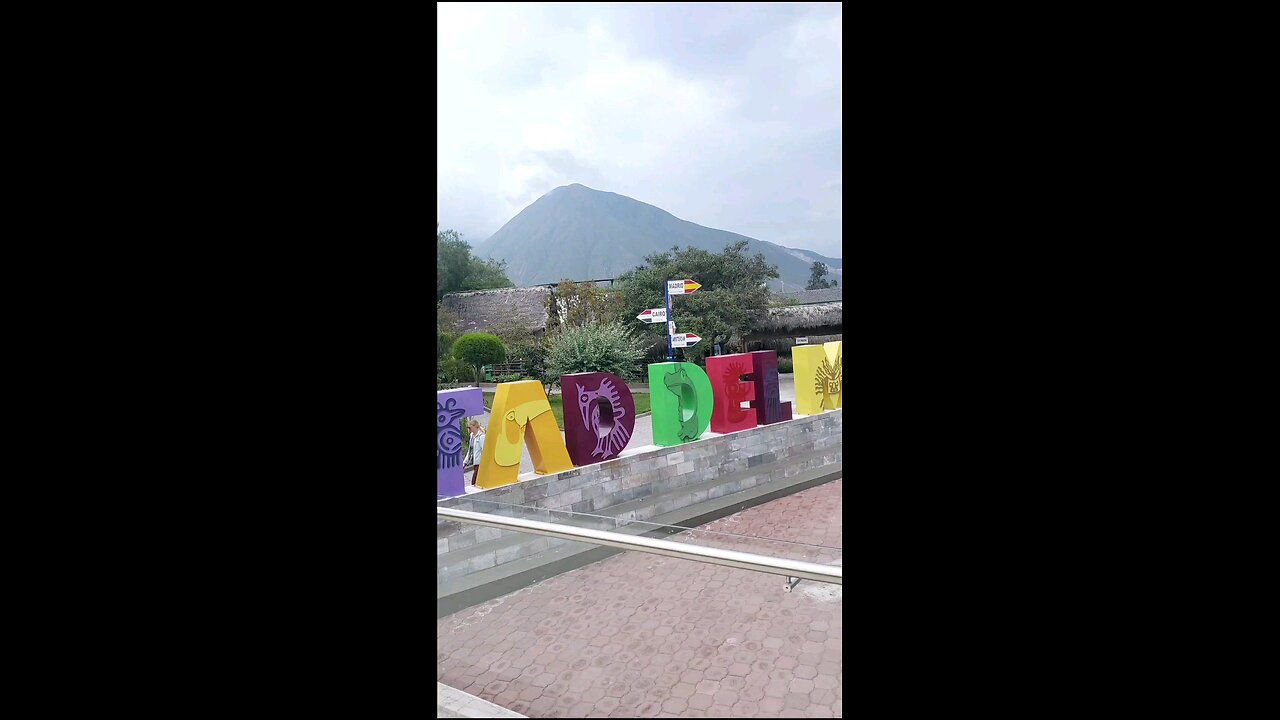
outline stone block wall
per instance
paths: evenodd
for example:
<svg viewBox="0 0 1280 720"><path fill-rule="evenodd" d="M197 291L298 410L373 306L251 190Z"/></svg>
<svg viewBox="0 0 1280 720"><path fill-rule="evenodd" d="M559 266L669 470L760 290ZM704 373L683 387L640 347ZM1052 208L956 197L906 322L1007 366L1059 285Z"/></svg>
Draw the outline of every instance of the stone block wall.
<svg viewBox="0 0 1280 720"><path fill-rule="evenodd" d="M674 447L661 448L555 474L547 475L470 495L439 501L438 506L609 530L633 520L644 520L764 484L787 479L805 471L842 462L842 408L832 411L704 439ZM445 581L526 557L572 542L462 523L437 520L437 581ZM550 511L568 511L601 515L601 520ZM476 500L525 506L506 510ZM494 549L476 554L482 543L490 542Z"/></svg>

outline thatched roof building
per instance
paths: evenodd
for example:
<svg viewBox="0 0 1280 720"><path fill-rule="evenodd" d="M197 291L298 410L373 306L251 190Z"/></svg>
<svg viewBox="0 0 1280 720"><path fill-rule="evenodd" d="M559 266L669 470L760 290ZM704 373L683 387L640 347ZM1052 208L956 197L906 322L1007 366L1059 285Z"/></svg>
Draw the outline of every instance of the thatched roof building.
<svg viewBox="0 0 1280 720"><path fill-rule="evenodd" d="M787 350L793 346L796 337L808 337L811 344L842 338L843 331L842 298L842 289L834 288L773 294L775 301L796 300L799 304L771 307L764 316L757 318L752 331L743 339L748 350L766 349Z"/></svg>
<svg viewBox="0 0 1280 720"><path fill-rule="evenodd" d="M548 287L527 288L508 288L446 294L442 301L442 307L459 316L459 328L461 332L487 332L507 320L515 318L526 324L533 337L540 337L547 329L549 299L553 291Z"/></svg>
<svg viewBox="0 0 1280 720"><path fill-rule="evenodd" d="M842 331L842 302L807 305L800 305L770 308L766 315L756 320L750 339L766 336L818 335L837 334Z"/></svg>

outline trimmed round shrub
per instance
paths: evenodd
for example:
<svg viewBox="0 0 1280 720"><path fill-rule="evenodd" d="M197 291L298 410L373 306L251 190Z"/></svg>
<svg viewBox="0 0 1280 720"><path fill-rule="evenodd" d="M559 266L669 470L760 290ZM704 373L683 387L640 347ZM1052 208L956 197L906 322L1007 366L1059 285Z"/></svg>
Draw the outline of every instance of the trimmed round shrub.
<svg viewBox="0 0 1280 720"><path fill-rule="evenodd" d="M476 371L478 376L479 367L506 362L506 350L501 340L492 334L484 333L467 333L458 338L453 344L452 353L454 357Z"/></svg>

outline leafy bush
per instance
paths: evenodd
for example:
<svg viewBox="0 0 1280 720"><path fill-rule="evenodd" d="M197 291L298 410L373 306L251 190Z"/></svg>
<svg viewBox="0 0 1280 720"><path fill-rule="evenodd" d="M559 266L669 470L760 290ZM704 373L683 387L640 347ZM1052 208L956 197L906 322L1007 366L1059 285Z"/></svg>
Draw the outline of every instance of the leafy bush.
<svg viewBox="0 0 1280 720"><path fill-rule="evenodd" d="M445 330L437 329L437 359L443 359L448 357L451 351L453 343L457 340L458 336Z"/></svg>
<svg viewBox="0 0 1280 720"><path fill-rule="evenodd" d="M501 383L516 382L521 380L530 379L519 373L513 373L499 376L495 376L494 381L496 383Z"/></svg>
<svg viewBox="0 0 1280 720"><path fill-rule="evenodd" d="M789 357L779 357L777 360L777 369L780 374L793 374L793 360Z"/></svg>
<svg viewBox="0 0 1280 720"><path fill-rule="evenodd" d="M545 375L545 359L546 349L541 339L532 336L529 323L517 317L513 308L506 318L491 326L490 331L502 341L507 351L507 362L522 364L526 378L542 381L545 385L548 381Z"/></svg>
<svg viewBox="0 0 1280 720"><path fill-rule="evenodd" d="M616 323L593 323L588 325L563 327L548 336L546 343L545 378L558 380L561 375L585 372L610 372L630 382L638 378L639 364L644 355L644 349L640 340L633 335L631 329Z"/></svg>
<svg viewBox="0 0 1280 720"><path fill-rule="evenodd" d="M445 383L474 382L474 372L464 362L452 357L445 357L440 360L437 369L438 382Z"/></svg>
<svg viewBox="0 0 1280 720"><path fill-rule="evenodd" d="M500 339L493 335L485 333L467 333L458 338L453 345L452 355L474 371L472 378L478 377L481 366L505 362L506 356L506 350Z"/></svg>

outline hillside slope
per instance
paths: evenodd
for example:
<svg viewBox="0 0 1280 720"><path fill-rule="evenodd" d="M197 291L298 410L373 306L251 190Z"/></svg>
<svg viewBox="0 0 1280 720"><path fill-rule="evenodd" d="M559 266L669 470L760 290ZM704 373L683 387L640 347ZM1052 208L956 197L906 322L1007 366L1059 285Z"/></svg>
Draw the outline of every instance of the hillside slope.
<svg viewBox="0 0 1280 720"><path fill-rule="evenodd" d="M493 235L475 247L476 256L506 260L508 277L519 287L554 282L564 278L583 280L616 277L642 263L645 255L670 249L674 245L691 246L715 252L738 240L747 240L749 254L763 253L767 261L777 267L787 289L799 289L809 280L811 262L818 260L831 267L829 278L842 279L842 261L800 249L790 248L682 220L657 207L617 194L599 191L576 184L556 188L520 212Z"/></svg>

